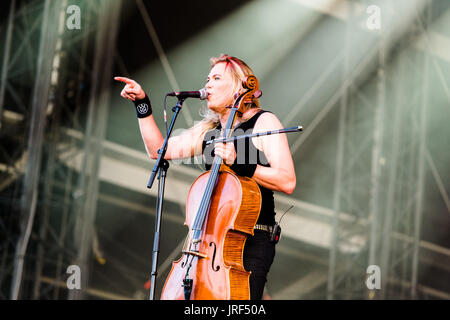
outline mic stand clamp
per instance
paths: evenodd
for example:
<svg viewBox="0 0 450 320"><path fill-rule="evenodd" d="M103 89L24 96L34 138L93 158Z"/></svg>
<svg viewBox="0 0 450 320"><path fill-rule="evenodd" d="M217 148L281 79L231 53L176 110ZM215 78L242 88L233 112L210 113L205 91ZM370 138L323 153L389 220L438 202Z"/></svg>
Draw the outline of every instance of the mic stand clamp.
<svg viewBox="0 0 450 320"><path fill-rule="evenodd" d="M159 172L158 179L158 192L156 206L157 212L155 222L155 229L153 245L152 261L151 282L149 300L154 300L155 289L156 287L157 269L159 250L160 236L161 222L163 207L165 180L169 166L168 161L164 159L167 148L167 144L173 129L177 117L181 109L184 98L179 98L176 106L171 109L174 113L165 139L162 146L158 151L158 157L152 171L147 187L151 188L157 173Z"/></svg>

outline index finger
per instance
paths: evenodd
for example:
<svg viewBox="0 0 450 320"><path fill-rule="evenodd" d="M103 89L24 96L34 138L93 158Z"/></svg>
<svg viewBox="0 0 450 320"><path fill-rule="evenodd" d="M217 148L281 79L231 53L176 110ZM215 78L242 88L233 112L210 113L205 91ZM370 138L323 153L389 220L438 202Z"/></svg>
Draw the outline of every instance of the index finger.
<svg viewBox="0 0 450 320"><path fill-rule="evenodd" d="M125 77L114 77L114 80L126 83L127 84L134 84L135 82L135 81Z"/></svg>

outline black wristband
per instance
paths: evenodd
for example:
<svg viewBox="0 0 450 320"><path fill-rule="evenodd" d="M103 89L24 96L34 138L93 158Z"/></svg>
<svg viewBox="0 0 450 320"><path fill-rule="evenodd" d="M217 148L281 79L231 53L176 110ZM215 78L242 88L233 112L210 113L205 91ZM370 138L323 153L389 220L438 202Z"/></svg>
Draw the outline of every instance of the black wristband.
<svg viewBox="0 0 450 320"><path fill-rule="evenodd" d="M230 167L237 175L251 178L254 174L257 166L256 164L238 164L236 163L237 157L236 159L232 165Z"/></svg>
<svg viewBox="0 0 450 320"><path fill-rule="evenodd" d="M146 97L140 100L135 100L134 103L136 109L136 113L138 118L144 118L149 116L152 114L152 110L150 100L146 93Z"/></svg>

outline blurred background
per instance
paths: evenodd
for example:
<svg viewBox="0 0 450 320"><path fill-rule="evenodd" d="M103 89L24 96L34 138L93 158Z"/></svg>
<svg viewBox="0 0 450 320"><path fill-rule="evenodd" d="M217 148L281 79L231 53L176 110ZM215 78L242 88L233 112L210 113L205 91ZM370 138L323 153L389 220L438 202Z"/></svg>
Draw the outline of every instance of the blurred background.
<svg viewBox="0 0 450 320"><path fill-rule="evenodd" d="M275 113L285 127L303 125L303 133L287 134L297 174L297 188L291 196L275 193L277 220L292 206L281 221L282 235L266 287L266 299L450 299L450 151L450 0L264 0L242 1L48 0L10 0L1 2L0 25L0 299L147 299L151 266L157 184L150 190L146 186L154 163L145 153L133 105L119 96L123 85L112 80L117 75L133 78L141 84L151 98L156 121L164 134L163 97L168 91L201 89L209 72L209 58L225 53L241 58L252 67L260 82L262 107ZM178 259L187 229L183 226L187 193L192 182L204 171L202 163L170 163L166 187L156 294L157 298L173 261ZM201 119L199 112L202 102L192 99L186 101L176 124L175 135ZM81 267L81 289L68 290L67 283L71 264ZM168 99L169 108L177 101Z"/></svg>

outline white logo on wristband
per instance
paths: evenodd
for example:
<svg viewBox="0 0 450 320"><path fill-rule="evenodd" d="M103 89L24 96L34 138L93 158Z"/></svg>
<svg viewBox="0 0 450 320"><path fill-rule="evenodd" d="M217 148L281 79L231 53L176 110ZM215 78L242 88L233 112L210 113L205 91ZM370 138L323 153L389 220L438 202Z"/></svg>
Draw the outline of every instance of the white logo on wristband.
<svg viewBox="0 0 450 320"><path fill-rule="evenodd" d="M137 111L141 114L146 114L148 111L148 105L146 103L142 103L137 106Z"/></svg>

